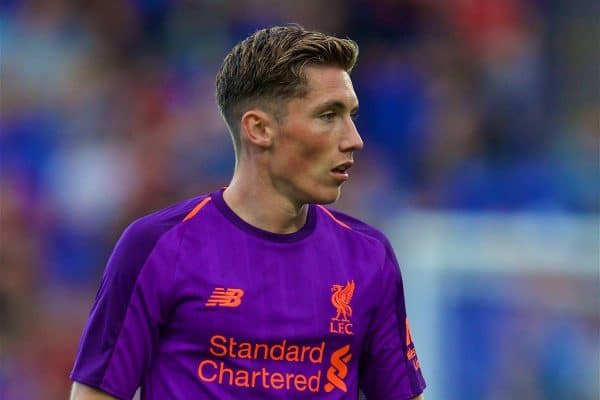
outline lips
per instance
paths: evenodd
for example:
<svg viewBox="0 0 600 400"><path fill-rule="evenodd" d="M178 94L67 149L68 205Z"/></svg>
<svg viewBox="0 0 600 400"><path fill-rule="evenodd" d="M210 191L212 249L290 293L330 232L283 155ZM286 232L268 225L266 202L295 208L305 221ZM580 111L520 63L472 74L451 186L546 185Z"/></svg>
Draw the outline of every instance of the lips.
<svg viewBox="0 0 600 400"><path fill-rule="evenodd" d="M338 166L332 169L331 168L331 173L334 177L336 180L345 181L349 179L349 177L348 170L352 167L353 163L352 161L348 161L338 165Z"/></svg>
<svg viewBox="0 0 600 400"><path fill-rule="evenodd" d="M331 170L332 172L337 173L346 173L348 169L349 169L352 167L353 163L352 161L348 161L341 164L340 164Z"/></svg>

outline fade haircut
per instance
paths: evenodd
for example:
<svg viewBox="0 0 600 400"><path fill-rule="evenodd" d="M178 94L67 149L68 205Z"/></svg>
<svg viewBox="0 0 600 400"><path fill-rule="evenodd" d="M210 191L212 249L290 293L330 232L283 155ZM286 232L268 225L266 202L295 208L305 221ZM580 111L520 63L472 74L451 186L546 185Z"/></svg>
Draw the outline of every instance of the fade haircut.
<svg viewBox="0 0 600 400"><path fill-rule="evenodd" d="M240 129L240 121L243 114L252 107L259 107L273 114L278 120L284 117L287 99L306 96L308 89L303 67L316 65L337 66L349 73L355 65L358 55L358 46L354 41L327 35L320 32L306 30L301 26L295 24L286 26L278 26L259 30L236 45L225 58L216 77L216 96L221 113L231 133L236 153L241 148Z"/></svg>

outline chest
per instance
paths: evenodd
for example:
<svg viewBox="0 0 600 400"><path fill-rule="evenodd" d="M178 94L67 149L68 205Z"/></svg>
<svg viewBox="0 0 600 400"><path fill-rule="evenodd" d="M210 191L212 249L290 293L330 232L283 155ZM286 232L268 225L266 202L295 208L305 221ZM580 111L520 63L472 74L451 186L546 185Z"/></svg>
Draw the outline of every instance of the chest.
<svg viewBox="0 0 600 400"><path fill-rule="evenodd" d="M182 254L177 267L175 301L166 332L186 342L209 346L216 336L230 340L252 343L278 344L284 341L301 346L317 346L324 342L333 347L361 343L365 336L371 314L373 297L369 260L348 256L331 245L278 245L256 242L232 242L228 243L214 243L210 246L194 247Z"/></svg>

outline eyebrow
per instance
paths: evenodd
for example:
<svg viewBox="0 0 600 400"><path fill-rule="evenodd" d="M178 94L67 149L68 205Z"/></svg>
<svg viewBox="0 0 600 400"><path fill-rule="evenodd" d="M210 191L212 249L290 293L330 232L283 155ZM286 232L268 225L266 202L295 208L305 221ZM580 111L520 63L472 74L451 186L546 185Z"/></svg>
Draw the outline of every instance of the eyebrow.
<svg viewBox="0 0 600 400"><path fill-rule="evenodd" d="M332 100L324 103L318 106L314 109L318 112L322 112L328 109L334 109L338 111L343 111L347 109L346 105L342 102L337 100ZM350 110L350 113L354 113L358 111L359 107L358 103L355 107Z"/></svg>

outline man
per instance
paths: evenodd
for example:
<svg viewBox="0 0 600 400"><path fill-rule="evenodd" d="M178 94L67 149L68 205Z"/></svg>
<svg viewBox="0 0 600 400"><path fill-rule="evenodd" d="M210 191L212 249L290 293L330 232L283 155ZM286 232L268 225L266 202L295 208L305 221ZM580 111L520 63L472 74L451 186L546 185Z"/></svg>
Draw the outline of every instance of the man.
<svg viewBox="0 0 600 400"><path fill-rule="evenodd" d="M364 146L352 120L359 106L349 75L359 53L356 43L293 26L262 29L235 46L225 59L217 77L217 100L233 139L236 156L235 172L229 187L180 203L140 219L127 228L112 253L84 333L71 378L75 381L71 399L130 399L140 385L142 399L262 399L285 398L356 399L361 390L370 399L420 399L425 386L408 326L399 268L388 240L380 232L355 219L322 206L335 201L353 163L353 153Z"/></svg>

